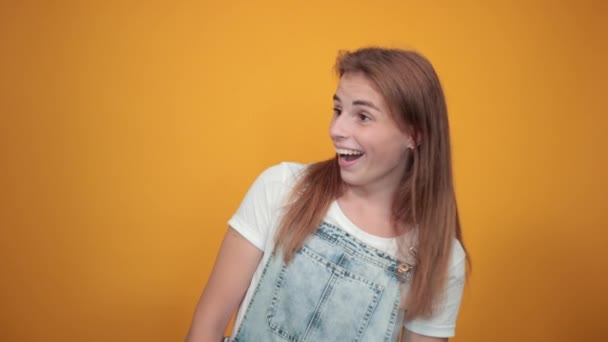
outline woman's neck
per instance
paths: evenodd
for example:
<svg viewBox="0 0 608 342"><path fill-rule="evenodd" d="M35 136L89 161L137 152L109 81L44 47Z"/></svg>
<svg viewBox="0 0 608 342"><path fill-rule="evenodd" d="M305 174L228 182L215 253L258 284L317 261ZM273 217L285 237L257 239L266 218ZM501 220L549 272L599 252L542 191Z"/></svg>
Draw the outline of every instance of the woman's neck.
<svg viewBox="0 0 608 342"><path fill-rule="evenodd" d="M350 220L361 229L373 235L384 237L394 237L404 232L406 228L401 225L395 226L392 217L392 206L394 195L394 191L369 191L365 189L347 186L342 195L337 199L341 209Z"/></svg>

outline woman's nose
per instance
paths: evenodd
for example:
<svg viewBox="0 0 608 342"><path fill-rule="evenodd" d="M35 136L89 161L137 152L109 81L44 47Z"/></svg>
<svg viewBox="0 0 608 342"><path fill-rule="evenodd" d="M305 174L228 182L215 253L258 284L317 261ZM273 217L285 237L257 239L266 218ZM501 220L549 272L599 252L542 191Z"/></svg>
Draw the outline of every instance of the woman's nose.
<svg viewBox="0 0 608 342"><path fill-rule="evenodd" d="M330 132L330 137L333 141L337 141L342 140L348 136L348 129L346 120L344 115L338 115L333 118L331 122L330 127L329 134Z"/></svg>

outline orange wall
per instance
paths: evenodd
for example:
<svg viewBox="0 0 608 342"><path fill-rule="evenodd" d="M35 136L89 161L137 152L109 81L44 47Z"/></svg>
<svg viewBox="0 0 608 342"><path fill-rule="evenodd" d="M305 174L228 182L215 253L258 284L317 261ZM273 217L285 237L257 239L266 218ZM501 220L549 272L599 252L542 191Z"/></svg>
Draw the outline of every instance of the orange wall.
<svg viewBox="0 0 608 342"><path fill-rule="evenodd" d="M263 169L282 160L315 161L333 154L327 135L335 80L331 69L337 50L372 44L419 49L433 61L445 85L452 125L457 189L465 235L475 265L459 320L457 341L590 341L604 336L608 285L608 193L606 144L602 135L608 129L607 6L603 1L529 1L497 5L482 1L310 1L305 5L278 1L86 1L51 4L45 1L1 1L0 10L0 341L178 341L185 335L197 297L205 283L227 222L253 179Z"/></svg>

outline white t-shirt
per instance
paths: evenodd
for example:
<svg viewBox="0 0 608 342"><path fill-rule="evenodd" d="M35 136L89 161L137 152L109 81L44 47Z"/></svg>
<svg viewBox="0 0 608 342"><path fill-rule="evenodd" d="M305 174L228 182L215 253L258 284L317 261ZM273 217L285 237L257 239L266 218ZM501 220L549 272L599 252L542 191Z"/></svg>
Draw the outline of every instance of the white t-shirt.
<svg viewBox="0 0 608 342"><path fill-rule="evenodd" d="M302 164L284 162L267 169L259 176L249 190L237 211L229 221L229 225L237 231L257 248L264 252L262 259L253 277L237 315L233 331L233 338L236 333L262 274L263 268L274 250L274 236L277 229L281 215L292 187L306 166ZM404 324L407 329L418 334L435 337L452 337L455 333L455 325L461 300L464 283L465 267L465 254L460 242L454 240L449 271L448 283L440 305L432 318L407 321ZM396 239L379 237L368 233L355 226L345 215L340 208L337 201L333 201L324 220L328 223L335 225L369 245L384 251L392 255L396 254Z"/></svg>

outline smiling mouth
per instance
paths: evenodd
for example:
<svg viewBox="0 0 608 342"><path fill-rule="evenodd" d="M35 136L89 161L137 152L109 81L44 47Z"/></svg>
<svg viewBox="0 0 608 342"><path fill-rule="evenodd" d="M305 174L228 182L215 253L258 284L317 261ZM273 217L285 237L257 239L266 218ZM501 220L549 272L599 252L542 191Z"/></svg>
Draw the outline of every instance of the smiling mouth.
<svg viewBox="0 0 608 342"><path fill-rule="evenodd" d="M364 153L360 151L347 149L336 149L336 152L339 157L340 158L348 162L350 162L359 159Z"/></svg>
<svg viewBox="0 0 608 342"><path fill-rule="evenodd" d="M345 155L339 154L339 157L344 160L349 162L352 161L359 159L362 155L363 154L355 155Z"/></svg>

